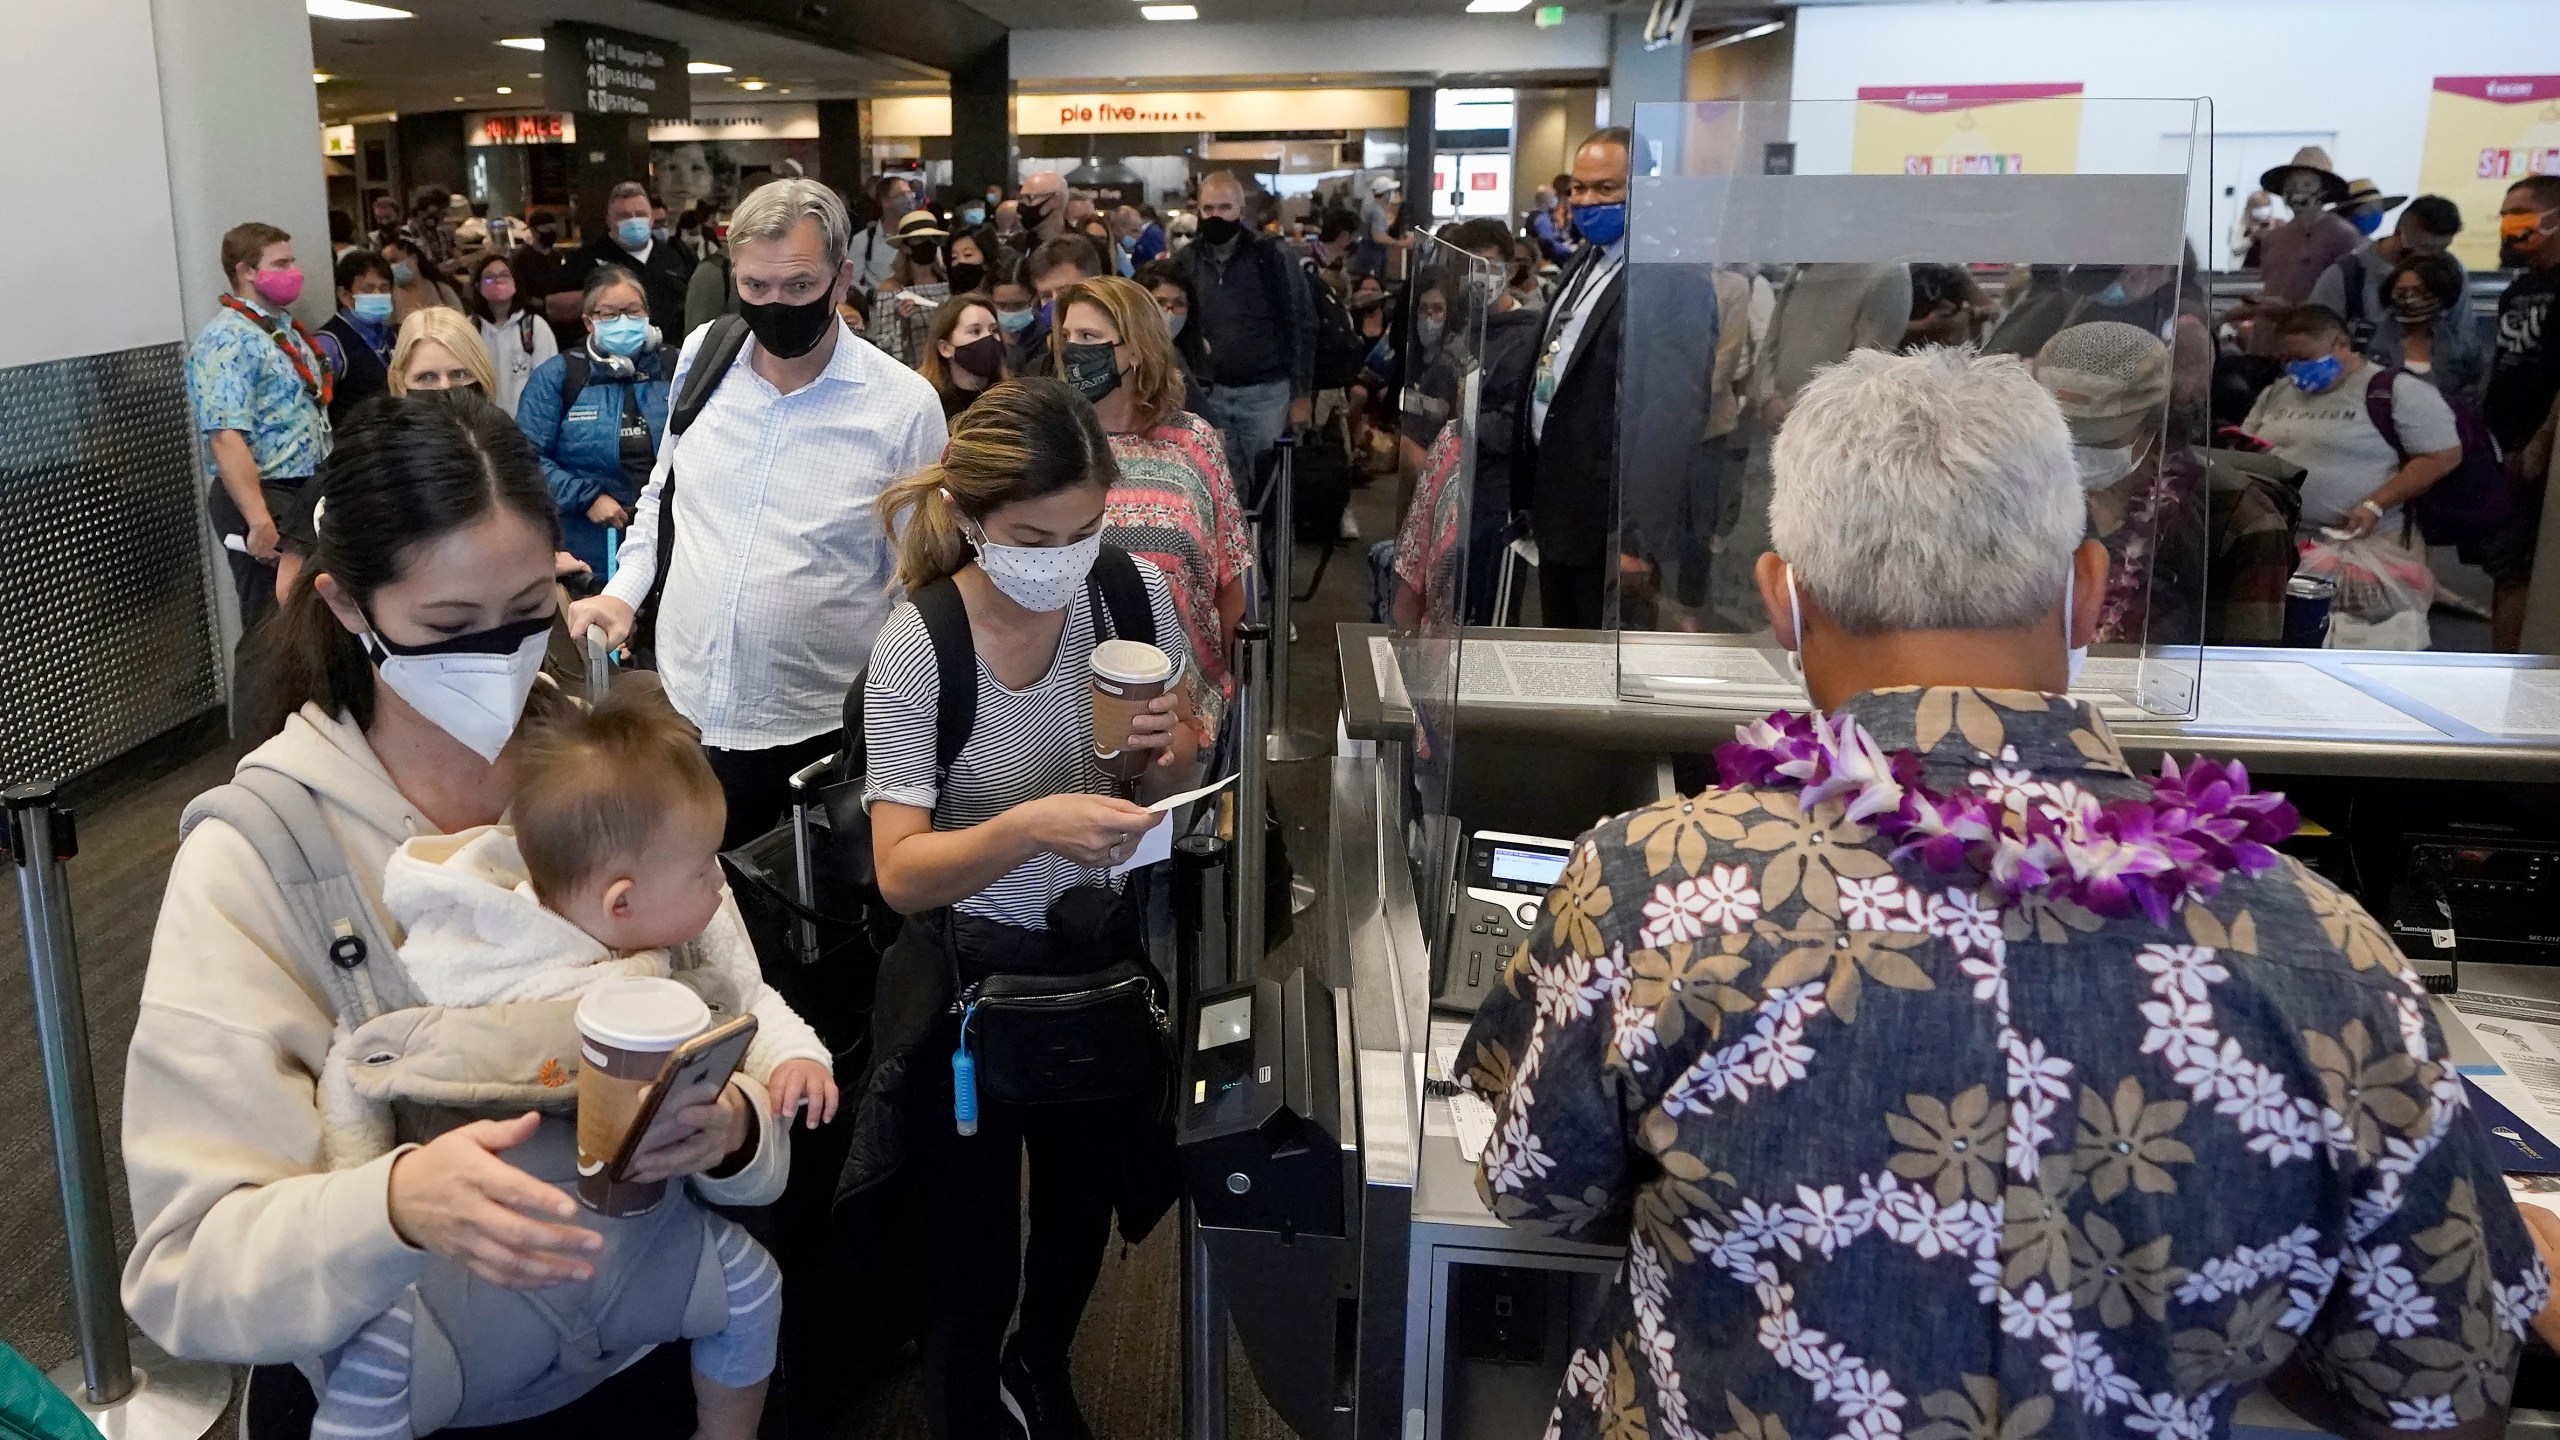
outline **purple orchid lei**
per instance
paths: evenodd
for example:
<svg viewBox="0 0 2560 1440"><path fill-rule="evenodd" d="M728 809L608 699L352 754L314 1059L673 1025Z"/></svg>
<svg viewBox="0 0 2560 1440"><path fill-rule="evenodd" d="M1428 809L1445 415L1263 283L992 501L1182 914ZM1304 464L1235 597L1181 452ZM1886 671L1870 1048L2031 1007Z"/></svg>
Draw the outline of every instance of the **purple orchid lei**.
<svg viewBox="0 0 2560 1440"><path fill-rule="evenodd" d="M1844 817L1896 842L1895 861L1916 855L1936 873L1971 870L1984 876L2004 903L2035 891L2114 919L2140 912L2164 926L2187 897L2211 897L2231 871L2254 876L2277 863L2273 846L2294 833L2299 815L2280 793L2250 791L2245 766L2197 757L2182 771L2166 757L2147 800L2100 801L2073 781L2003 780L1991 795L1968 789L1942 795L1923 783L1920 757L1907 749L1887 755L1849 714L1832 718L1780 711L1743 727L1716 755L1724 786L1794 784L1806 812L1833 798L1844 801Z"/></svg>

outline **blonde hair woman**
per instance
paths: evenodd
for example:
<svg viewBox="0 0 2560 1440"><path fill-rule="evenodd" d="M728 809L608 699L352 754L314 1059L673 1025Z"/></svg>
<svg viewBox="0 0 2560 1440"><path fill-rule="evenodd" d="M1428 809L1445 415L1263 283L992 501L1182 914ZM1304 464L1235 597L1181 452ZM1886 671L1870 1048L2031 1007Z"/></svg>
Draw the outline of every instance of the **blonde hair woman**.
<svg viewBox="0 0 2560 1440"><path fill-rule="evenodd" d="M1239 498L1219 433L1202 418L1182 409L1184 378L1162 310L1149 290L1128 279L1104 277L1079 282L1060 293L1050 342L1057 372L1092 404L1109 441L1118 472L1107 506L1105 539L1153 562L1169 576L1193 646L1197 709L1204 729L1213 732L1232 684L1225 655L1244 608L1244 574L1250 555Z"/></svg>
<svg viewBox="0 0 2560 1440"><path fill-rule="evenodd" d="M389 369L388 383L391 394L405 396L411 392L476 387L483 399L496 399L496 370L472 318L458 310L432 306L412 312L400 325Z"/></svg>
<svg viewBox="0 0 2560 1440"><path fill-rule="evenodd" d="M1092 409L1056 380L1020 379L998 383L958 418L943 461L895 484L879 502L885 529L896 537L898 579L911 595L880 632L863 689L869 808L879 889L910 921L881 964L871 1072L863 1088L844 1193L871 1196L905 1158L931 1197L935 1310L923 1343L930 1434L999 1435L999 1394L1034 1434L1083 1433L1067 1374L1067 1352L1098 1270L1116 1204L1124 1233L1142 1233L1155 1216L1121 1191L1158 1136L1145 1084L1009 1105L998 1051L975 1074L974 1134L958 1134L951 1054L966 1038L950 1004L958 989L1002 976L1047 975L1053 988L1082 988L1128 956L1114 929L1079 919L1118 910L1105 893L1126 883L1111 871L1163 817L1115 794L1095 763L1089 661L1103 636L1138 638L1117 623L1140 586L1156 643L1178 661L1187 649L1164 575L1102 545L1105 500L1116 471ZM1138 798L1187 784L1196 747L1170 693L1136 716L1123 747L1152 756ZM941 670L933 637L965 626L977 706L968 737L945 767L937 754ZM1029 1252L1023 1248L1021 1172L1029 1153ZM1003 1345L1018 1299L1021 1324Z"/></svg>

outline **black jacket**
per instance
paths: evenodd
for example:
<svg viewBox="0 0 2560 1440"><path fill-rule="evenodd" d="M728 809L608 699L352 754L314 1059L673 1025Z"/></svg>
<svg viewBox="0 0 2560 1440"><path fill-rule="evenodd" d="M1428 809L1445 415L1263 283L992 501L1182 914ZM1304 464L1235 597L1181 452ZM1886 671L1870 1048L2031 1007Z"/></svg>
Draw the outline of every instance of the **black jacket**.
<svg viewBox="0 0 2560 1440"><path fill-rule="evenodd" d="M1542 435L1534 427L1537 363L1568 319L1563 303L1581 274L1602 259L1597 247L1584 247L1559 276L1556 302L1543 312L1526 372L1515 385L1511 491L1514 507L1528 512L1542 559L1576 566L1599 564L1617 547L1646 558L1664 553L1694 457L1701 447L1718 328L1712 280L1702 266L1622 265L1588 304L1597 305L1559 375ZM1620 540L1620 473L1660 480L1625 498L1627 536ZM1624 325L1629 312L1645 317L1631 347Z"/></svg>
<svg viewBox="0 0 2560 1440"><path fill-rule="evenodd" d="M680 345L686 334L686 301L692 266L689 257L673 242L653 242L647 261L638 261L608 234L599 234L580 247L563 266L560 285L565 289L582 289L597 264L610 263L639 273L647 298L651 322L657 325L664 343Z"/></svg>
<svg viewBox="0 0 2560 1440"><path fill-rule="evenodd" d="M1313 394L1317 321L1305 271L1274 237L1248 231L1238 237L1233 253L1223 262L1216 261L1205 242L1195 241L1174 258L1193 291L1190 327L1197 327L1210 364L1203 379L1216 386L1237 386L1287 380L1295 397Z"/></svg>

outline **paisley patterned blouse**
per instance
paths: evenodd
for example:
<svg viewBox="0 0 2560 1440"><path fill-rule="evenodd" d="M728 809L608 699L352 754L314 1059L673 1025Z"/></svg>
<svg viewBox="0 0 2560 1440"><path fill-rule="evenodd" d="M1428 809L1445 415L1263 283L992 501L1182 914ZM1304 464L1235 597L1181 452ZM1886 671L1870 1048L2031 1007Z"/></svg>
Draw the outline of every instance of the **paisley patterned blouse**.
<svg viewBox="0 0 2560 1440"><path fill-rule="evenodd" d="M2435 1019L2389 936L2354 902L2292 861L2186 905L2166 928L2029 896L2002 910L1968 879L1889 859L1889 848L1830 801L1806 814L1792 791L1744 787L1665 802L1610 821L1581 840L1534 936L1480 1012L1461 1059L1464 1083L1495 1103L1499 1122L1479 1177L1487 1202L1512 1225L1628 1244L1610 1301L1573 1356L1547 1434L1630 1440L2018 1440L2128 1434L2175 1440L2223 1434L2242 1394L2292 1356L2349 1411L2401 1430L2445 1429L2506 1404L2524 1333L2549 1284L2462 1096ZM1867 693L1845 706L1887 751L1916 750L1934 789L1962 786L2024 806L2079 786L2104 802L2145 793L2093 709L2037 694L1938 689Z"/></svg>

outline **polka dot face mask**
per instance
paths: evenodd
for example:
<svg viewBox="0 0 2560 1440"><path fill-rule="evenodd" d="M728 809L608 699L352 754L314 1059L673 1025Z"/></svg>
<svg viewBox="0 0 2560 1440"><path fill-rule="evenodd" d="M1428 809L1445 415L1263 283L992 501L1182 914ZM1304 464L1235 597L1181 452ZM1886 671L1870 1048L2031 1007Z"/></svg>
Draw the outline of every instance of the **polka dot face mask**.
<svg viewBox="0 0 2560 1440"><path fill-rule="evenodd" d="M1000 545L985 539L982 534L968 536L984 572L997 589L1016 603L1037 614L1064 610L1083 589L1102 545L1099 532L1066 546L1038 547Z"/></svg>

